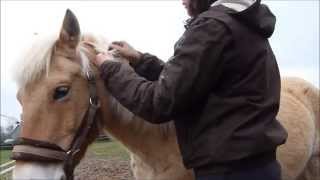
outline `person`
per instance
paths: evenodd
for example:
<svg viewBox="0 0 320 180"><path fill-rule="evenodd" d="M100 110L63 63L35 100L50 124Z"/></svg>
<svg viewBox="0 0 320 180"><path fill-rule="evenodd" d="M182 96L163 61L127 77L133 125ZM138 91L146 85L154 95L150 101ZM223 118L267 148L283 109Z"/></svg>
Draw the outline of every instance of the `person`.
<svg viewBox="0 0 320 180"><path fill-rule="evenodd" d="M152 123L163 123L174 120L178 142L185 167L189 169L193 168L197 180L220 180L224 179L241 180L281 180L281 168L276 158L276 151L278 146L285 143L288 134L276 118L279 109L280 93L280 77L276 59L270 46L268 39L273 33L275 26L275 17L266 5L261 4L260 0L183 0L182 4L186 7L190 18L187 22L185 32L175 45L173 56L166 62L161 61L155 56L137 51L126 42L114 42L111 47L127 58L130 63L123 63L112 61L112 57L109 53L98 54L93 62L98 66L107 89L121 104L135 114Z"/></svg>

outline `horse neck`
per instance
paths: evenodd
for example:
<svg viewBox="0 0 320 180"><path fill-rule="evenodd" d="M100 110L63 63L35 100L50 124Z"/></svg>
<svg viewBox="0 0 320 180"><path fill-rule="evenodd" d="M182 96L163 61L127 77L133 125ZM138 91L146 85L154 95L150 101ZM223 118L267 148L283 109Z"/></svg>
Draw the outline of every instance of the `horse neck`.
<svg viewBox="0 0 320 180"><path fill-rule="evenodd" d="M129 150L142 158L147 154L151 154L152 152L156 152L153 148L158 148L159 144L164 143L172 152L172 143L176 149L176 140L175 129L172 123L168 123L161 125L157 125L151 124L136 116L135 116L129 111L125 108L109 94L104 85L103 80L99 78L98 74L98 69L93 66L92 69L95 75L96 73L97 94L101 102L100 120L98 126L103 128L105 130L112 136L116 139L120 141ZM84 53L87 59L95 58L95 51L91 49L86 49L85 47L86 51ZM121 59L118 61L128 62ZM169 142L171 146L168 144Z"/></svg>
<svg viewBox="0 0 320 180"><path fill-rule="evenodd" d="M175 137L175 133L174 128L172 123L168 123L163 125L157 125L151 124L144 120L134 115L119 103L115 98L111 96L105 88L103 81L99 80L97 83L98 96L101 101L101 124L108 133L116 139L120 141L126 148L132 152L137 155L144 155L146 151L152 152L151 148L157 147L161 143L165 143Z"/></svg>

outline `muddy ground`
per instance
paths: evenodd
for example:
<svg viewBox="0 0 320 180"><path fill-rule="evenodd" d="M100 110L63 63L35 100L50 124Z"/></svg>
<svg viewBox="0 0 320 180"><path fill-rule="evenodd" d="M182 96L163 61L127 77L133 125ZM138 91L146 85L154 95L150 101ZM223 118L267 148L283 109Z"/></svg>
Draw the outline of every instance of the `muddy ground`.
<svg viewBox="0 0 320 180"><path fill-rule="evenodd" d="M125 160L117 158L115 158L101 159L93 156L87 155L81 162L77 167L75 171L75 179L78 180L133 180L133 177L130 169L129 160Z"/></svg>

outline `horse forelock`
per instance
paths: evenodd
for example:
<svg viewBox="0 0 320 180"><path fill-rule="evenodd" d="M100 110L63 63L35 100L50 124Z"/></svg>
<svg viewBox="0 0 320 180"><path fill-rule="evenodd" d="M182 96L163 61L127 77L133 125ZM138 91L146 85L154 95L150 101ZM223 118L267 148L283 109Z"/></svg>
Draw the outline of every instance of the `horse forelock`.
<svg viewBox="0 0 320 180"><path fill-rule="evenodd" d="M20 56L19 60L16 62L14 74L14 79L19 87L23 87L30 82L31 82L39 78L46 72L50 65L50 62L55 43L57 39L58 38L52 37L41 37L43 38L38 38L32 43L31 47L25 50Z"/></svg>

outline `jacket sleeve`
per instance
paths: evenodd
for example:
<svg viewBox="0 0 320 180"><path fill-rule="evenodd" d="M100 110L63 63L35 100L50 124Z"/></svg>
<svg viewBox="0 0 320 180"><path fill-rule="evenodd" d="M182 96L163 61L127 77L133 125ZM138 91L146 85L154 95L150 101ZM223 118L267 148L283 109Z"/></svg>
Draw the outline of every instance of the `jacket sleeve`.
<svg viewBox="0 0 320 180"><path fill-rule="evenodd" d="M155 56L148 53L144 53L143 55L142 53L141 59L140 59L135 63L130 63L130 64L134 69L136 72L136 73L150 81L154 81L158 80L159 77L164 65L164 62Z"/></svg>
<svg viewBox="0 0 320 180"><path fill-rule="evenodd" d="M102 64L100 68L102 78L104 79L106 87L115 98L123 105L132 112L137 115L152 123L161 123L169 121L183 115L187 112L192 110L198 102L206 98L219 75L221 63L220 59L220 55L227 42L224 40L228 33L225 26L216 20L210 19L190 27L176 45L174 55L168 62L164 64L158 81L152 81L140 76L128 65L117 62L107 61Z"/></svg>

